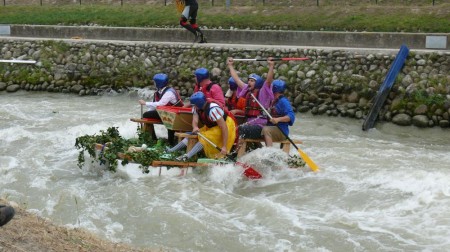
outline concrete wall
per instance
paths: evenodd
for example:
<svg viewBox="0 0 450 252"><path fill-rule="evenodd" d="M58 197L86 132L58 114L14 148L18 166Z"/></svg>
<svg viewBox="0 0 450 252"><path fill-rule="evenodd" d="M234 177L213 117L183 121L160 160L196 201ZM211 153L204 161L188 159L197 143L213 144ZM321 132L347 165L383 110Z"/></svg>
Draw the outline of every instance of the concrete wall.
<svg viewBox="0 0 450 252"><path fill-rule="evenodd" d="M410 49L427 49L450 50L450 34L402 33L349 32L322 32L298 31L243 30L204 30L209 43L226 43L237 44L270 45L310 46L319 47L345 47L368 48L398 49L402 44L406 44ZM2 34L17 37L58 38L68 38L79 37L85 39L116 40L145 41L156 41L189 42L193 41L193 35L189 32L183 29L144 28L98 27L82 26L10 25L10 34Z"/></svg>
<svg viewBox="0 0 450 252"><path fill-rule="evenodd" d="M374 53L348 51L337 49L304 49L292 47L288 49L275 46L264 48L257 46L253 48L210 44L199 46L186 43L156 43L121 41L57 40L46 40L17 38L5 39L0 38L0 59L35 60L37 64L0 64L0 95L20 90L75 93L81 95L96 95L115 90L119 92L128 92L136 87L153 86L151 78L155 73L163 72L169 75L171 85L178 89L183 98L187 98L193 93L195 81L192 74L197 67L205 67L209 69L213 80L220 83L224 93L228 88L229 71L225 63L228 56L247 59L274 57L309 57L307 61L280 61L275 64L275 78L286 80L288 87L285 94L291 101L296 111L333 116L343 116L361 119L365 116L372 105L373 99L385 77L395 57L396 52L382 53L378 50ZM427 127L438 126L444 128L450 128L450 51L441 52L429 51L419 53L411 51L380 114L380 119L402 125L415 125L419 127ZM267 74L267 62L235 62L235 67L239 72L244 81L250 73Z"/></svg>

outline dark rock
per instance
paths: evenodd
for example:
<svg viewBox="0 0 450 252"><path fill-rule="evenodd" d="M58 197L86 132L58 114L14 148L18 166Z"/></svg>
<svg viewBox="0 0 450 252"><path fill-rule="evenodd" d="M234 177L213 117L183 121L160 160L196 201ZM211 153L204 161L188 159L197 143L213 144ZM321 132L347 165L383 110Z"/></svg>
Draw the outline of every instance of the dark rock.
<svg viewBox="0 0 450 252"><path fill-rule="evenodd" d="M7 86L6 91L9 92L15 92L19 90L20 89L20 85L18 84L15 84Z"/></svg>
<svg viewBox="0 0 450 252"><path fill-rule="evenodd" d="M413 123L412 122L411 116L410 116L406 114L402 113L403 114L398 114L393 117L392 120L393 123L402 126L409 126Z"/></svg>
<svg viewBox="0 0 450 252"><path fill-rule="evenodd" d="M428 127L429 120L427 116L425 115L417 115L413 117L412 118L412 124L418 127L425 128L423 127Z"/></svg>
<svg viewBox="0 0 450 252"><path fill-rule="evenodd" d="M0 82L0 91L4 91L6 89L7 85L6 83L2 82Z"/></svg>

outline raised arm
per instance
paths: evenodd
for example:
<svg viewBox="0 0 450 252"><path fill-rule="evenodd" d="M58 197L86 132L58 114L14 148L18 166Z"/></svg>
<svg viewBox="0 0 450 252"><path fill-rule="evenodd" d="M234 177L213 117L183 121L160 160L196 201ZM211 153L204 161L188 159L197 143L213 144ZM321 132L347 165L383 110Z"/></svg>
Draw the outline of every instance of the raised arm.
<svg viewBox="0 0 450 252"><path fill-rule="evenodd" d="M238 86L239 87L242 89L245 87L245 83L241 80L237 74L236 70L234 69L233 62L233 58L231 57L230 56L227 60L227 64L229 68L231 77L232 77Z"/></svg>
<svg viewBox="0 0 450 252"><path fill-rule="evenodd" d="M274 67L275 61L273 61L273 57L269 57L267 60L269 67L269 68L266 81L267 85L269 85L270 86L273 80L274 74Z"/></svg>

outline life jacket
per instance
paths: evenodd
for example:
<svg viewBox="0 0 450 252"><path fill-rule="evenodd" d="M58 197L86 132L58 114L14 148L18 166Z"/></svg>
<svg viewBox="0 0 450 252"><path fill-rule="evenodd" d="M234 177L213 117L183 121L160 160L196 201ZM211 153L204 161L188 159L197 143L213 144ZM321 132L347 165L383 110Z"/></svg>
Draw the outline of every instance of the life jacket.
<svg viewBox="0 0 450 252"><path fill-rule="evenodd" d="M203 91L203 87L199 86L198 87L198 91L200 91L204 93L205 95L206 96L207 96L209 95L206 95L207 93L209 94L211 89L213 85L219 85L219 84L211 82L206 86L205 90L206 88L206 91ZM210 96L211 96L210 94L209 97Z"/></svg>
<svg viewBox="0 0 450 252"><path fill-rule="evenodd" d="M251 95L251 92L253 92L253 95L256 97L260 96L259 95L259 88L256 92L256 94L254 90L252 91L248 90L245 97L246 101L245 110L245 115L247 118L256 117L260 115L262 111L262 110L259 104L255 101Z"/></svg>
<svg viewBox="0 0 450 252"><path fill-rule="evenodd" d="M180 95L178 91L171 87L164 87L162 92L155 92L153 102L158 102L164 95L167 91L170 91L174 93L176 97L177 101L174 105L172 102L170 102L165 106L172 106L181 107L184 105Z"/></svg>
<svg viewBox="0 0 450 252"><path fill-rule="evenodd" d="M217 122L210 120L209 115L210 111L212 107L210 102L207 102L205 108L206 109L198 109L197 112L198 113L200 122L201 122L209 128L211 128L215 126L217 126ZM224 111L224 114L223 119L226 120L229 112L228 111ZM220 106L213 106L215 107L219 107L220 109Z"/></svg>
<svg viewBox="0 0 450 252"><path fill-rule="evenodd" d="M232 95L232 96L227 98L226 103L228 110L234 110L236 109L240 110L244 110L246 105L246 99L242 97L237 98L237 95L235 90Z"/></svg>
<svg viewBox="0 0 450 252"><path fill-rule="evenodd" d="M279 114L276 109L276 105L280 99L281 99L285 96L282 95L280 96L276 99L273 100L270 106L270 110L269 111L272 117L275 118L285 116L280 114Z"/></svg>
<svg viewBox="0 0 450 252"><path fill-rule="evenodd" d="M235 90L232 95L232 96L227 98L226 103L228 110L238 109L237 108L238 100Z"/></svg>

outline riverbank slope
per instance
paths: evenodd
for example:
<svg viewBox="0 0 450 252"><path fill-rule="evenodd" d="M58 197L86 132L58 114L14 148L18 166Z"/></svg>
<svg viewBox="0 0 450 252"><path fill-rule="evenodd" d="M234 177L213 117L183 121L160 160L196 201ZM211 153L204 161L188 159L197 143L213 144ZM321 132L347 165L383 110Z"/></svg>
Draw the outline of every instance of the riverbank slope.
<svg viewBox="0 0 450 252"><path fill-rule="evenodd" d="M154 250L133 248L131 246L101 239L93 234L78 228L73 229L56 225L49 220L35 215L27 211L13 202L8 202L4 199L0 199L0 204L12 205L14 207L16 214L10 222L0 228L0 251L32 251L36 252L61 251L100 252L108 251L125 252L149 252Z"/></svg>

